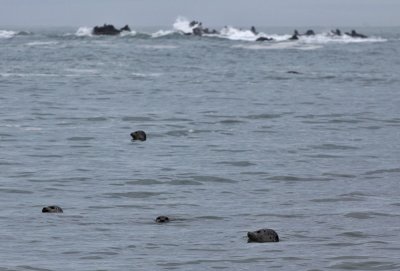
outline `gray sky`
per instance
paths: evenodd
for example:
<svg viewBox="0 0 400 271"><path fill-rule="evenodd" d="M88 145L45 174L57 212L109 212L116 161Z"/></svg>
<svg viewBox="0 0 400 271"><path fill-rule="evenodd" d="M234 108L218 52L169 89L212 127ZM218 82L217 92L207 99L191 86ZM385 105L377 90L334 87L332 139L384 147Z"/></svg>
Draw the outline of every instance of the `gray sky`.
<svg viewBox="0 0 400 271"><path fill-rule="evenodd" d="M143 26L163 26L171 28L174 21L179 16L202 21L205 26L221 26L225 25L242 26L325 26L400 26L400 0L0 0L0 26L91 26L110 23L120 26L128 24L133 28Z"/></svg>

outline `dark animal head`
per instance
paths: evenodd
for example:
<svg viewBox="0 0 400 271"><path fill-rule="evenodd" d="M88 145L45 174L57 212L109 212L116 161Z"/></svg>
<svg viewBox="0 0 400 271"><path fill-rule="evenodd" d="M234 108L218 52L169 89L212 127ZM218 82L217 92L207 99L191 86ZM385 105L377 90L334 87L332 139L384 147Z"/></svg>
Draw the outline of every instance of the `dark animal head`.
<svg viewBox="0 0 400 271"><path fill-rule="evenodd" d="M144 131L140 130L138 131L133 132L129 135L131 135L133 141L134 140L145 141L146 139L146 133Z"/></svg>
<svg viewBox="0 0 400 271"><path fill-rule="evenodd" d="M170 222L170 219L166 216L160 216L156 218L156 223L165 223Z"/></svg>
<svg viewBox="0 0 400 271"><path fill-rule="evenodd" d="M42 213L63 213L63 211L61 207L57 206L46 206L48 207L44 207L42 210Z"/></svg>
<svg viewBox="0 0 400 271"><path fill-rule="evenodd" d="M256 231L247 233L248 241L249 242L279 242L279 238L277 233L274 230L270 229L261 229Z"/></svg>

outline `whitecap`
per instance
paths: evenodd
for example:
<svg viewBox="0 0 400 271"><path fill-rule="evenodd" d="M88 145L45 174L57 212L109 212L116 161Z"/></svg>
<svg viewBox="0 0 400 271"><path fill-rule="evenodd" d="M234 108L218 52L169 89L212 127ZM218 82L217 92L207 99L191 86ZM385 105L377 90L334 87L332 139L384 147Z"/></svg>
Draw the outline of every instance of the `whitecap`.
<svg viewBox="0 0 400 271"><path fill-rule="evenodd" d="M26 127L22 130L31 131L39 131L44 130L42 128L38 127Z"/></svg>
<svg viewBox="0 0 400 271"><path fill-rule="evenodd" d="M160 30L156 32L151 34L152 39L153 38L156 38L165 36L175 33L175 31L169 30Z"/></svg>
<svg viewBox="0 0 400 271"><path fill-rule="evenodd" d="M33 41L35 42L30 42L25 45L29 46L43 46L56 45L60 42L54 41Z"/></svg>
<svg viewBox="0 0 400 271"><path fill-rule="evenodd" d="M122 37L129 36L136 36L137 34L137 32L133 30L131 31L124 31L120 32L120 36Z"/></svg>
<svg viewBox="0 0 400 271"><path fill-rule="evenodd" d="M325 32L327 33L323 33L311 36L300 36L298 41L302 43L313 44L318 44L339 43L347 44L350 43L363 43L380 42L384 42L388 40L378 37L373 37L373 36L365 38L352 37L348 35L340 35L342 36L333 35L329 32Z"/></svg>
<svg viewBox="0 0 400 271"><path fill-rule="evenodd" d="M18 33L19 32L4 30L0 30L0 38L8 39L13 37L17 35Z"/></svg>
<svg viewBox="0 0 400 271"><path fill-rule="evenodd" d="M58 74L46 73L11 73L7 72L5 73L0 73L0 76L3 77L54 77L59 76Z"/></svg>
<svg viewBox="0 0 400 271"><path fill-rule="evenodd" d="M81 37L86 36L90 36L88 37L92 36L92 34L93 28L91 27L81 27L76 31L75 35Z"/></svg>
<svg viewBox="0 0 400 271"><path fill-rule="evenodd" d="M220 30L220 32L219 37L228 39L233 40L251 41L255 41L257 38L257 37L253 32L249 30L245 30L237 29L233 27L229 26L227 26Z"/></svg>
<svg viewBox="0 0 400 271"><path fill-rule="evenodd" d="M147 44L149 45L139 45L138 47L146 49L159 49L157 50L164 49L175 49L179 47L175 45L153 45Z"/></svg>
<svg viewBox="0 0 400 271"><path fill-rule="evenodd" d="M2 127L15 128L19 128L22 126L19 124L6 124L1 126L4 126Z"/></svg>
<svg viewBox="0 0 400 271"><path fill-rule="evenodd" d="M318 45L299 44L298 42L263 42L265 43L249 44L243 44L233 45L232 48L239 48L251 50L280 50L286 49L307 50L314 50L322 48L324 46Z"/></svg>
<svg viewBox="0 0 400 271"><path fill-rule="evenodd" d="M97 74L98 72L98 70L94 69L86 69L72 68L68 68L64 70L67 72L71 72L75 74Z"/></svg>
<svg viewBox="0 0 400 271"><path fill-rule="evenodd" d="M324 47L321 45L303 45L301 46L295 47L295 49L302 50L316 50Z"/></svg>
<svg viewBox="0 0 400 271"><path fill-rule="evenodd" d="M272 40L279 41L285 41L289 40L289 39L292 35L285 34L281 35L277 34L272 34L267 36L274 39Z"/></svg>
<svg viewBox="0 0 400 271"><path fill-rule="evenodd" d="M132 72L131 74L135 77L143 78L152 77L157 77L161 76L161 73L150 73L144 74L146 73L140 73Z"/></svg>
<svg viewBox="0 0 400 271"><path fill-rule="evenodd" d="M180 16L176 19L176 20L173 25L173 28L177 31L183 33L192 33L194 27L198 26L199 25L190 26L190 21L184 17Z"/></svg>

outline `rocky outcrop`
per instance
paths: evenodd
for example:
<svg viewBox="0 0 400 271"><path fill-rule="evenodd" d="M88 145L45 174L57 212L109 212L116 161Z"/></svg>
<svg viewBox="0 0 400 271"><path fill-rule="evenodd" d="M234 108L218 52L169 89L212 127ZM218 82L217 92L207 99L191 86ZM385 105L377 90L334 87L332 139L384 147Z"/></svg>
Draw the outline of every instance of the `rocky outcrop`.
<svg viewBox="0 0 400 271"><path fill-rule="evenodd" d="M113 25L109 24L105 24L102 26L95 26L93 29L92 34L95 35L117 35L121 33L123 31L131 31L131 30L128 25L126 25L120 29L116 29Z"/></svg>

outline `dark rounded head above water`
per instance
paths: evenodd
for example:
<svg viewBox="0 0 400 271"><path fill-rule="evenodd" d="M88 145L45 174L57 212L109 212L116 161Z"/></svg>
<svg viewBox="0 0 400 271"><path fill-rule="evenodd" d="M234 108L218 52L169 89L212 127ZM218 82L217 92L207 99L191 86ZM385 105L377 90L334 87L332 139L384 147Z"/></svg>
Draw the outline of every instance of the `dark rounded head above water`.
<svg viewBox="0 0 400 271"><path fill-rule="evenodd" d="M248 238L248 242L261 242L259 243L266 242L279 242L279 238L277 233L274 230L270 229L261 229L256 231L250 232L247 233Z"/></svg>
<svg viewBox="0 0 400 271"><path fill-rule="evenodd" d="M132 138L132 140L146 141L146 133L144 131L140 130L133 132L130 134Z"/></svg>
<svg viewBox="0 0 400 271"><path fill-rule="evenodd" d="M48 207L44 207L42 210L42 213L63 213L63 211L61 207L57 206L46 206Z"/></svg>
<svg viewBox="0 0 400 271"><path fill-rule="evenodd" d="M155 221L157 223L165 223L170 222L170 221L169 217L165 216L158 216Z"/></svg>

